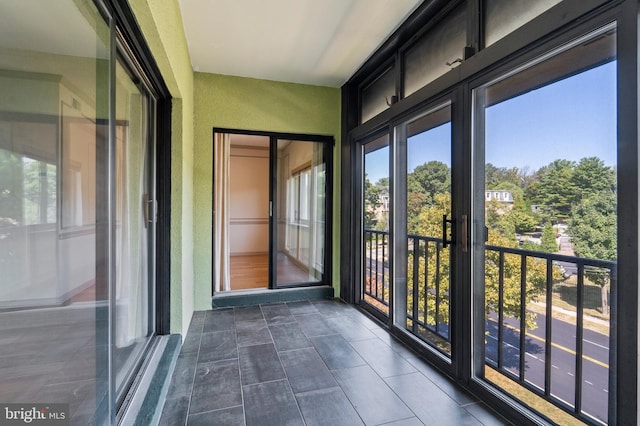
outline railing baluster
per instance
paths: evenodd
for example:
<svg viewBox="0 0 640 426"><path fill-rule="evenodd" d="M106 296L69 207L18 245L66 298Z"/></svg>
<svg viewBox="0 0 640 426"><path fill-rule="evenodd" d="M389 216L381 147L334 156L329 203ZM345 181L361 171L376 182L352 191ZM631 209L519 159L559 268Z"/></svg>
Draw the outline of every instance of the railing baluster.
<svg viewBox="0 0 640 426"><path fill-rule="evenodd" d="M424 287L424 295L423 302L424 308L423 313L424 317L423 318L423 322L426 329L428 325L428 288L429 280L428 282L429 268L428 260L429 248L429 243L428 239L425 243L425 249L424 260L425 264Z"/></svg>
<svg viewBox="0 0 640 426"><path fill-rule="evenodd" d="M583 372L582 368L583 352L583 319L584 273L585 269L583 263L578 263L578 273L576 313L576 349L575 372L575 414L581 414L582 398L582 382Z"/></svg>
<svg viewBox="0 0 640 426"><path fill-rule="evenodd" d="M503 350L504 328L504 259L504 253L499 251L499 270L498 268L499 276L498 303L498 364L498 368L501 369L503 365Z"/></svg>
<svg viewBox="0 0 640 426"><path fill-rule="evenodd" d="M436 272L435 283L436 286L435 291L435 315L434 319L435 323L435 330L436 334L439 334L439 322L440 302L441 304L440 295L440 267L441 245L438 243L436 243L436 253L435 274Z"/></svg>
<svg viewBox="0 0 640 426"><path fill-rule="evenodd" d="M386 251L385 252L387 245L387 235L383 233L382 238L382 299L385 303L387 301L386 300L384 296L385 292L385 288L387 284L385 272L384 274L384 262Z"/></svg>
<svg viewBox="0 0 640 426"><path fill-rule="evenodd" d="M373 278L372 273L372 255L373 239L373 235L370 231L368 234L368 240L369 244L368 251L368 258L369 262L368 275L369 280L368 281L368 294L371 295L372 293Z"/></svg>
<svg viewBox="0 0 640 426"><path fill-rule="evenodd" d="M420 260L419 254L420 243L418 238L412 238L413 244L413 266L412 307L412 328L414 333L418 332L417 331L418 315L418 287L419 258Z"/></svg>
<svg viewBox="0 0 640 426"><path fill-rule="evenodd" d="M378 263L379 265L378 257L379 235L376 231L375 236L375 275L376 279L375 292L375 299L379 299L378 293L379 294L378 288L379 284L379 268Z"/></svg>
<svg viewBox="0 0 640 426"><path fill-rule="evenodd" d="M525 365L526 339L525 341L526 333L526 287L527 259L527 255L521 255L521 272L520 281L521 285L520 292L520 326L519 347L520 345L519 354L519 377L520 381L524 381L525 371Z"/></svg>
<svg viewBox="0 0 640 426"><path fill-rule="evenodd" d="M547 259L546 264L546 307L545 330L545 377L544 392L548 398L551 394L551 371L552 329L552 303L553 281L553 262L551 259Z"/></svg>

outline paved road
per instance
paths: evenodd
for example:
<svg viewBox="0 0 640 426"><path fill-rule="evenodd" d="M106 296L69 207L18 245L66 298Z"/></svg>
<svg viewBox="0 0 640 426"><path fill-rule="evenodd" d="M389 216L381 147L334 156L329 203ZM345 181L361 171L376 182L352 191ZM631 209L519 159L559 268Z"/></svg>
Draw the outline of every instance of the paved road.
<svg viewBox="0 0 640 426"><path fill-rule="evenodd" d="M583 411L603 421L607 420L608 392L608 364L609 360L608 337L600 333L585 329L583 339L583 370L582 403ZM552 320L552 347L550 355L551 373L551 393L556 397L574 406L575 400L576 341L576 325L557 319ZM528 331L525 341L525 380L544 390L545 357L545 315L538 314L536 319L537 329ZM512 319L505 319L503 351L503 367L517 375L519 370L519 321ZM486 327L487 333L486 358L495 362L497 361L497 341L498 333L497 316L487 319Z"/></svg>

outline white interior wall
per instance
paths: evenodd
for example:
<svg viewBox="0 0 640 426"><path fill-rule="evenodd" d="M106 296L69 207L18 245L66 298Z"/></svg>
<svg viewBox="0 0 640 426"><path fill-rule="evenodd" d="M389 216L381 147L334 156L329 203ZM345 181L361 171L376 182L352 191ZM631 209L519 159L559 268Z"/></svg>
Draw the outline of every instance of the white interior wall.
<svg viewBox="0 0 640 426"><path fill-rule="evenodd" d="M230 255L253 254L265 254L269 252L269 148L249 146L243 147L232 145L230 159Z"/></svg>

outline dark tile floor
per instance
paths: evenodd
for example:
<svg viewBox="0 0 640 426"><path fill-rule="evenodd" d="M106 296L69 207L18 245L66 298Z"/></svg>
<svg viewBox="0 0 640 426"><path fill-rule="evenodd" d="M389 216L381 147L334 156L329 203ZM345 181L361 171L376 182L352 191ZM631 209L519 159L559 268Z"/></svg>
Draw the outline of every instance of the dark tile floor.
<svg viewBox="0 0 640 426"><path fill-rule="evenodd" d="M507 423L477 400L460 389L395 340L383 329L352 306L336 301L327 300L200 311L195 313L178 359L160 421L160 425L257 425L261 426L306 425L350 426L355 425L501 425Z"/></svg>

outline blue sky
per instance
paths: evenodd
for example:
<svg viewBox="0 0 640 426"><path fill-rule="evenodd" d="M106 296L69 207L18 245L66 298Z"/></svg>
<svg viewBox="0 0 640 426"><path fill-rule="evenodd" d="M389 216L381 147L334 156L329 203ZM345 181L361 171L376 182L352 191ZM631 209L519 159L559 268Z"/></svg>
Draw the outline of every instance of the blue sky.
<svg viewBox="0 0 640 426"><path fill-rule="evenodd" d="M601 66L492 106L486 110L486 162L499 167L529 167L531 172L558 159L578 161L583 157L597 156L610 166L616 165L616 62L611 62ZM409 139L409 171L428 161L435 160L450 164L450 124L446 124ZM370 180L374 182L389 174L388 162L389 148L384 148L368 154L366 158L366 171Z"/></svg>

